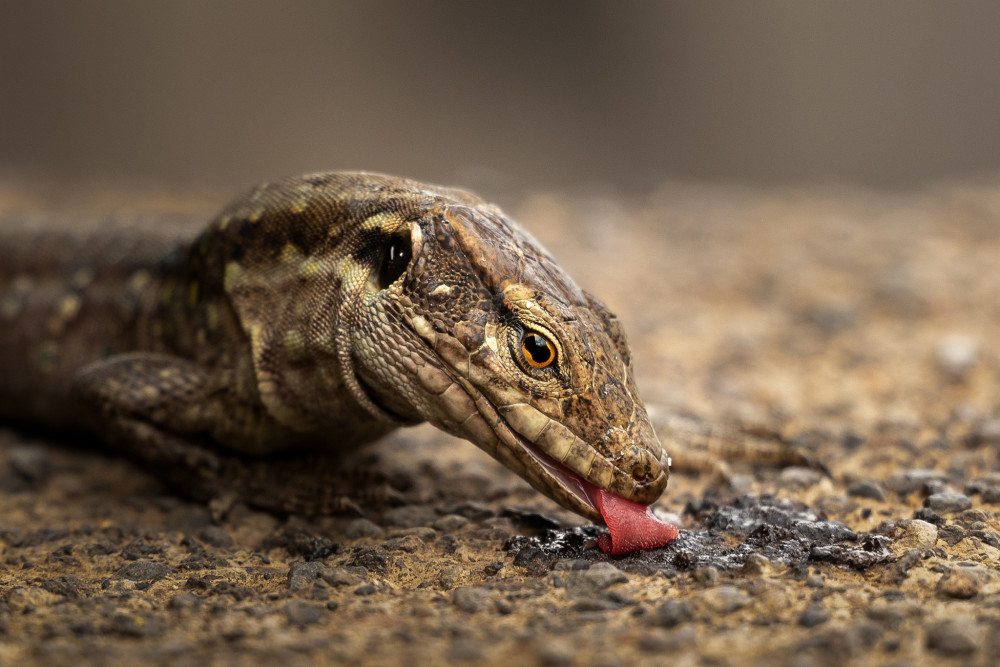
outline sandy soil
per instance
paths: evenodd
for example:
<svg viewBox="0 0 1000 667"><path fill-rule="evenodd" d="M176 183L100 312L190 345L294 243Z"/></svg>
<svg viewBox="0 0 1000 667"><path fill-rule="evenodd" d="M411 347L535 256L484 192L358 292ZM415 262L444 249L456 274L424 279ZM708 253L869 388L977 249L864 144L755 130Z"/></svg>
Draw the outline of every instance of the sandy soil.
<svg viewBox="0 0 1000 667"><path fill-rule="evenodd" d="M588 288L619 312L631 337L640 387L678 466L656 510L684 527L680 540L662 549L615 559L592 548L597 529L560 509L474 448L423 426L398 433L372 448L372 458L397 480L403 504L368 508L366 517L276 517L236 505L187 503L123 460L29 434L0 429L0 664L279 663L628 665L639 664L991 664L1000 644L1000 182L955 184L897 196L848 189L766 190L671 184L640 198L586 192L526 193L509 210ZM7 213L53 209L91 213L122 211L209 215L226 197L176 197L154 192L82 191L53 202L43 189L0 184L0 209ZM762 445L794 450L813 465L782 467L738 460L725 463L690 432L718 429L754 434L747 446L729 436L727 458L762 459Z"/></svg>

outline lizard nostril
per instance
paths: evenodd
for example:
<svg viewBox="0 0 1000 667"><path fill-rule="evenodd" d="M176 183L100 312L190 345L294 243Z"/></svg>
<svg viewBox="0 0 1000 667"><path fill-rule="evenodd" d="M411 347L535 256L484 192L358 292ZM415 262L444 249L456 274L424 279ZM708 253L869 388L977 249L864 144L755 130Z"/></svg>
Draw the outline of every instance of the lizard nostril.
<svg viewBox="0 0 1000 667"><path fill-rule="evenodd" d="M644 465L637 464L633 466L631 473L634 480L642 482L648 480L648 472Z"/></svg>

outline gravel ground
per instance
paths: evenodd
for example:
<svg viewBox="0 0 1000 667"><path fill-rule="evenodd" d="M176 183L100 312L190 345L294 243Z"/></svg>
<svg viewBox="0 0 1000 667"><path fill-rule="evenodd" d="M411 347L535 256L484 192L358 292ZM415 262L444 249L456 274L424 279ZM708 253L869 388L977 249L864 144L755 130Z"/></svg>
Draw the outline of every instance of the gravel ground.
<svg viewBox="0 0 1000 667"><path fill-rule="evenodd" d="M611 559L592 546L599 529L560 509L470 445L421 427L397 433L366 451L365 461L388 472L400 501L394 507L372 501L364 517L277 517L223 502L203 506L186 502L128 463L67 442L0 429L0 664L462 664L620 665L647 664L993 664L1000 642L1000 182L941 185L916 193L888 195L849 189L772 190L669 184L643 198L566 192L524 194L508 209L587 287L619 312L631 337L640 387L678 467L656 511L683 527L681 538L662 549ZM0 212L10 215L41 210L210 214L226 197L181 197L98 188L52 200L43 189L0 184ZM752 434L748 441L799 453L800 466L761 465L762 450L729 438L727 463L690 433L715 428Z"/></svg>

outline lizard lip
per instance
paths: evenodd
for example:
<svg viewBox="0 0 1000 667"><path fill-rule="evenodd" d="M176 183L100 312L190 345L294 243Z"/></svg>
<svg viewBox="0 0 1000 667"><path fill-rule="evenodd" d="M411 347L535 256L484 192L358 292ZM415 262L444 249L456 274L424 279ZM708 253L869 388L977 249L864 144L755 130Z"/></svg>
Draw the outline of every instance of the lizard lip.
<svg viewBox="0 0 1000 667"><path fill-rule="evenodd" d="M585 480L579 475L560 463L518 434L517 439L524 450L576 501L578 506L571 509L592 519L600 517L603 524L603 517L595 499L599 488Z"/></svg>

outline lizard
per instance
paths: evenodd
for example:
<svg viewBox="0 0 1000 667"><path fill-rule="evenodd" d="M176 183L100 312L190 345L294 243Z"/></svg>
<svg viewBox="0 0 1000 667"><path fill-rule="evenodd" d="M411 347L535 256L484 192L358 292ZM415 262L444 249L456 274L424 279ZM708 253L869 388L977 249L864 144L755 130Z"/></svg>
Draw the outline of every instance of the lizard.
<svg viewBox="0 0 1000 667"><path fill-rule="evenodd" d="M54 233L43 230L0 231L0 419L90 433L197 495L229 490L266 509L274 499L259 490L240 462L261 461L258 475L280 475L267 458L291 452L352 450L399 427L427 421L448 433L471 441L560 505L593 521L603 521L601 502L652 504L667 485L670 460L651 424L635 384L629 347L620 321L603 303L580 288L529 233L494 206L467 192L369 172L325 172L263 184L231 203L195 238L179 242L150 233Z"/></svg>

